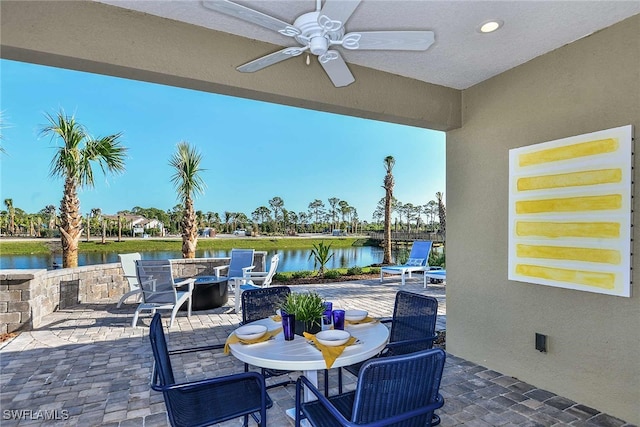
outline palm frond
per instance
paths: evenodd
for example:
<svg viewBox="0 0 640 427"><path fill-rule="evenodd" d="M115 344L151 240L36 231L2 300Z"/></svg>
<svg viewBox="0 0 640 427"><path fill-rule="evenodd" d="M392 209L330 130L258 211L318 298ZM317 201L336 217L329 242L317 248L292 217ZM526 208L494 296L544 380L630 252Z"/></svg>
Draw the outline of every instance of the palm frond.
<svg viewBox="0 0 640 427"><path fill-rule="evenodd" d="M183 141L177 145L177 150L170 160L169 165L175 169L175 173L172 175L171 180L177 191L177 195L179 199L184 201L188 198L203 193L206 186L204 180L200 177L199 173L205 170L200 167L202 156L194 147Z"/></svg>

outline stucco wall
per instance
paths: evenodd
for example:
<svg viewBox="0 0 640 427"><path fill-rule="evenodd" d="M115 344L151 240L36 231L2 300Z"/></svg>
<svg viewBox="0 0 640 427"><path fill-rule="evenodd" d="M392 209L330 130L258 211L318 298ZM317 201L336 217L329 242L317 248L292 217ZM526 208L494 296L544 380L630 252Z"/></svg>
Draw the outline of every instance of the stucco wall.
<svg viewBox="0 0 640 427"><path fill-rule="evenodd" d="M517 282L507 281L508 217L508 149L629 124L634 126L636 137L640 131L640 15L545 55L463 92L463 128L447 132L447 350L457 355L635 423L640 423L640 288L634 284L632 299ZM548 334L548 353L537 352L534 347L534 332ZM634 253L640 239L639 227L634 227ZM640 271L640 255L633 260L633 271ZM637 208L640 186L636 185L634 192ZM640 156L634 156L637 171Z"/></svg>

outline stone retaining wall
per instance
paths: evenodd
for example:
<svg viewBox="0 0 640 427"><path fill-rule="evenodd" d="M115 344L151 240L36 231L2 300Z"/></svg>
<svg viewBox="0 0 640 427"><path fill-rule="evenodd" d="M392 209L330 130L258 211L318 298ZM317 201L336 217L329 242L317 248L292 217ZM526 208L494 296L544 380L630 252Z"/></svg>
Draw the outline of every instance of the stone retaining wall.
<svg viewBox="0 0 640 427"><path fill-rule="evenodd" d="M42 269L34 270L0 270L0 333L37 329L42 322L43 317L55 311L79 304L101 302L108 300L117 301L129 288L120 263L84 266L70 269L46 270ZM197 258L172 260L175 277L188 277L213 275L213 267L228 264L230 258ZM264 271L266 252L256 252L254 258L255 271Z"/></svg>

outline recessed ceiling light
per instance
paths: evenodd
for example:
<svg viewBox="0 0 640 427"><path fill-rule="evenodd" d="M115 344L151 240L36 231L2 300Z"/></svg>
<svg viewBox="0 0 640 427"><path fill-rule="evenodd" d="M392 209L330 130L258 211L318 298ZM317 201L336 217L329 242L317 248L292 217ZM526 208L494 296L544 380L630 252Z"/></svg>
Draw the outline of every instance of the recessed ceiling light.
<svg viewBox="0 0 640 427"><path fill-rule="evenodd" d="M483 23L478 27L478 31L481 33L490 33L495 31L502 27L503 23L503 21L497 20L491 20Z"/></svg>

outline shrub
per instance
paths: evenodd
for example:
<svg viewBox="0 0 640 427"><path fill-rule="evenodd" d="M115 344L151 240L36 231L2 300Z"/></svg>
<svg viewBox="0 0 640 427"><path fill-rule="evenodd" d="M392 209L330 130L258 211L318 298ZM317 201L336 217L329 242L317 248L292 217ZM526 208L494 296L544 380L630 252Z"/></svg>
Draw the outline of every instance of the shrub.
<svg viewBox="0 0 640 427"><path fill-rule="evenodd" d="M396 257L396 263L401 265L406 263L409 258L410 253L405 249L402 249L397 252Z"/></svg>
<svg viewBox="0 0 640 427"><path fill-rule="evenodd" d="M273 280L281 282L285 282L291 279L290 278L288 275L281 273L276 273L273 278Z"/></svg>
<svg viewBox="0 0 640 427"><path fill-rule="evenodd" d="M428 262L430 266L440 266L444 268L445 266L445 262L446 258L444 252L440 253L435 252L431 252Z"/></svg>
<svg viewBox="0 0 640 427"><path fill-rule="evenodd" d="M370 267L369 269L369 273L374 274L379 274L380 272L380 267Z"/></svg>
<svg viewBox="0 0 640 427"><path fill-rule="evenodd" d="M314 273L311 271L296 271L291 274L291 277L295 279L301 278L303 278L312 277L310 276Z"/></svg>
<svg viewBox="0 0 640 427"><path fill-rule="evenodd" d="M336 279L341 277L343 275L337 270L329 270L325 272L323 277L325 278L332 279Z"/></svg>
<svg viewBox="0 0 640 427"><path fill-rule="evenodd" d="M348 268L346 273L348 276L359 275L363 274L363 270L362 268L358 266L356 266Z"/></svg>

